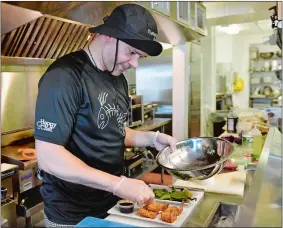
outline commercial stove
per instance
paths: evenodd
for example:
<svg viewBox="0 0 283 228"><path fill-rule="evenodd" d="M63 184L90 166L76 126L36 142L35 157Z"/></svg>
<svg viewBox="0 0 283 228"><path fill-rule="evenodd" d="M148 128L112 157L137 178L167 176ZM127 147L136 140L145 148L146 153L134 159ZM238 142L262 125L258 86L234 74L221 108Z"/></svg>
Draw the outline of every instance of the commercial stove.
<svg viewBox="0 0 283 228"><path fill-rule="evenodd" d="M26 226L31 228L31 216L43 209L43 202L40 193L40 186L42 182L36 159L32 160L24 160L21 151L27 148L35 148L34 137L17 142L1 148L1 162L12 164L18 166L19 171L18 174L18 178L14 181L13 186L16 196L17 203L16 210L17 216L25 217L26 221Z"/></svg>

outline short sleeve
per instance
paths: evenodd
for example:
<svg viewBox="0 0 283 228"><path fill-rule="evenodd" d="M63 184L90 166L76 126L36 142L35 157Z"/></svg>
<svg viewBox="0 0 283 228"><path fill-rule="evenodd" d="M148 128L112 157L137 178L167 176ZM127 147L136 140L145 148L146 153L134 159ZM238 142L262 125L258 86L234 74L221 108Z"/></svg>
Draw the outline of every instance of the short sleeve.
<svg viewBox="0 0 283 228"><path fill-rule="evenodd" d="M48 142L64 146L66 145L72 133L76 119L76 115L81 104L81 91L80 80L74 75L62 69L54 68L44 74L39 82L38 89L38 94L36 103L35 120L35 130L34 137L37 139Z"/></svg>

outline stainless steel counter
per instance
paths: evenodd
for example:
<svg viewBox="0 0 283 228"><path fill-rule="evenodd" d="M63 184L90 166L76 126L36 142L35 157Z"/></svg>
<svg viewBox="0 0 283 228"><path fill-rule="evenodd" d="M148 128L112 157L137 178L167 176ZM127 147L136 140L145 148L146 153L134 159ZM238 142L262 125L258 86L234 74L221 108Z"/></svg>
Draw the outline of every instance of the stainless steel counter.
<svg viewBox="0 0 283 228"><path fill-rule="evenodd" d="M245 187L244 197L242 198L237 196L212 193L205 193L204 197L192 214L183 225L183 227L208 227L210 224L217 210L221 204L236 205L240 205L237 212L234 227L253 227L257 226L274 227L281 227L282 217L281 219L282 210L281 206L276 203L282 203L281 158L282 150L281 143L282 145L281 134L276 128L272 128L269 132L260 158L258 166L250 183L250 177L247 176ZM252 175L248 171L247 175Z"/></svg>
<svg viewBox="0 0 283 228"><path fill-rule="evenodd" d="M282 227L282 134L276 128L272 128L269 132L259 161L259 165L254 175L253 181L250 190L246 195L244 203L239 208L238 215L236 219L235 226L240 227Z"/></svg>

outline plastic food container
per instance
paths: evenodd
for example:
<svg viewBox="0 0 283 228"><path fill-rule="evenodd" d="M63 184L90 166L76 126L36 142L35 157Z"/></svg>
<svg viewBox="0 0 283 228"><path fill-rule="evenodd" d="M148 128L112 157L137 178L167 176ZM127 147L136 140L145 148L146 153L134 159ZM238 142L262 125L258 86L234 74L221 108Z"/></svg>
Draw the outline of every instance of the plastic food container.
<svg viewBox="0 0 283 228"><path fill-rule="evenodd" d="M134 208L134 203L133 201L125 200L120 200L119 202L118 200L117 206L119 210L121 213L125 213L128 214L133 212Z"/></svg>

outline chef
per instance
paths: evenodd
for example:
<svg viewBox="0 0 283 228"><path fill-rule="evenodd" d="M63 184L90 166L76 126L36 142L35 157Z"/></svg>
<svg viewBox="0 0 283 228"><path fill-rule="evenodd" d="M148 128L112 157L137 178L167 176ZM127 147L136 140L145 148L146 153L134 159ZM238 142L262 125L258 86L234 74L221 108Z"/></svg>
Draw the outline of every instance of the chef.
<svg viewBox="0 0 283 228"><path fill-rule="evenodd" d="M122 73L131 68L137 68L139 59L149 56L158 56L162 51L162 46L156 41L157 27L152 15L144 8L135 4L125 4L114 9L110 16L104 17L104 24L88 29L93 34L91 43L84 49L66 55L53 62L39 81L35 118L35 143L39 168L43 171L43 182L40 190L44 203L45 223L46 227L72 226L88 216L105 218L109 209L115 205L120 198L134 201L144 205L154 199L154 193L143 181L122 176L124 152L125 147L140 147L151 146L159 150L167 146L175 147L176 141L173 137L157 132L141 132L125 127L128 116L129 102L127 81Z"/></svg>

